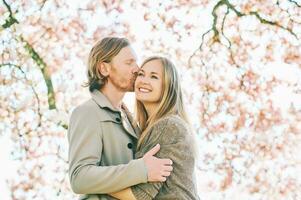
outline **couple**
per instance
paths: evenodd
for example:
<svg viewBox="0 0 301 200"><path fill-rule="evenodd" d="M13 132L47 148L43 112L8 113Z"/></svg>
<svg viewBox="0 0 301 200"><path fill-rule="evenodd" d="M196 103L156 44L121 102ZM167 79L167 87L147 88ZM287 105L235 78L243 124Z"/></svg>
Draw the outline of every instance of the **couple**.
<svg viewBox="0 0 301 200"><path fill-rule="evenodd" d="M69 176L72 189L75 193L82 194L81 199L97 200L114 199L134 200L163 199L193 200L198 199L196 187L195 172L195 154L194 143L184 108L181 88L177 71L172 62L163 57L151 57L145 60L139 70L136 61L136 56L127 39L112 37L101 39L91 50L88 63L88 85L92 98L74 109L71 116L68 133L69 149ZM124 94L131 91L135 91L136 97L136 116L135 120L122 102Z"/></svg>

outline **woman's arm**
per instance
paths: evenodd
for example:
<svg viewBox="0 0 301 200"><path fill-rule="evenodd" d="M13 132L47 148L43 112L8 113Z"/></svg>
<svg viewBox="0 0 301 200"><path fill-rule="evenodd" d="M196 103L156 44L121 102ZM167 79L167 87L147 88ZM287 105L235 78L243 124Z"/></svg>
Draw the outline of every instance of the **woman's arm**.
<svg viewBox="0 0 301 200"><path fill-rule="evenodd" d="M174 119L167 118L159 122L156 126L152 131L150 139L147 142L146 146L142 147L147 149L153 146L158 143L161 145L160 151L155 155L160 158L165 157L171 159L175 165L175 167L183 165L183 160L185 160L184 156L190 156L186 154L190 154L189 147L190 144L187 143L186 136L188 133L188 129L184 128L183 124L178 122L178 120ZM132 186L131 187L116 193L111 193L110 195L116 198L124 200L151 200L155 198L158 194L160 190L163 185L163 182L153 182L151 183L144 183ZM176 176L178 175L172 173L174 177L173 180L181 178ZM169 174L165 175L169 177Z"/></svg>
<svg viewBox="0 0 301 200"><path fill-rule="evenodd" d="M133 194L131 189L130 188L126 188L126 189L113 193L110 193L109 195L121 200L136 200L135 196Z"/></svg>
<svg viewBox="0 0 301 200"><path fill-rule="evenodd" d="M178 174L173 173L177 170L177 171L182 169L177 169L183 162L183 157L187 156L187 153L191 151L188 150L189 143L188 145L186 138L187 134L189 134L183 122L176 117L168 117L161 120L154 126L149 138L144 146L146 149L151 147L158 143L161 145L160 151L155 155L160 158L165 157L170 159L173 161L175 170L172 171L170 176L166 173L167 181L171 181L171 177L173 176L172 180L179 179ZM137 200L150 200L155 198L158 194L165 183L161 182L156 182L152 183L144 183L132 186L131 185L131 190L133 194ZM173 185L173 181L168 183Z"/></svg>

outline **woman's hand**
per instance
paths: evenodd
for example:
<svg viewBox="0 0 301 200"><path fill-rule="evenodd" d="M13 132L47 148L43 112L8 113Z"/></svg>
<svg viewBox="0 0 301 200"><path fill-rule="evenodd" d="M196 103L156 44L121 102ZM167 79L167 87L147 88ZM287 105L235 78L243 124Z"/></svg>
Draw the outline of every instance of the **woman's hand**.
<svg viewBox="0 0 301 200"><path fill-rule="evenodd" d="M136 199L132 192L130 188L126 188L126 189L113 193L110 193L109 195L114 197L115 198L122 200L136 200Z"/></svg>

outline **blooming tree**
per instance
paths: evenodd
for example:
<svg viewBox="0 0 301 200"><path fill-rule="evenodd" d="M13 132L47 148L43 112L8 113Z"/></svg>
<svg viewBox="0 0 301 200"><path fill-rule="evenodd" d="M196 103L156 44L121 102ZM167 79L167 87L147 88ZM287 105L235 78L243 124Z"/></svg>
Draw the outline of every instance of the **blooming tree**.
<svg viewBox="0 0 301 200"><path fill-rule="evenodd" d="M67 173L67 145L66 136L68 125L68 117L73 108L89 96L87 89L81 86L85 80L87 54L95 42L106 36L121 36L129 38L141 59L156 53L167 56L174 61L180 71L186 100L192 123L197 133L199 148L198 177L199 195L211 199L301 199L301 157L297 150L301 148L301 42L301 1L286 0L270 1L243 1L217 0L187 1L183 0L169 1L117 1L113 0L93 1L56 1L44 0L28 1L20 0L14 1L2 0L0 8L0 38L1 42L0 51L0 101L0 133L2 137L8 136L12 143L10 158L16 170L7 180L11 199L70 199L75 197L70 188Z"/></svg>

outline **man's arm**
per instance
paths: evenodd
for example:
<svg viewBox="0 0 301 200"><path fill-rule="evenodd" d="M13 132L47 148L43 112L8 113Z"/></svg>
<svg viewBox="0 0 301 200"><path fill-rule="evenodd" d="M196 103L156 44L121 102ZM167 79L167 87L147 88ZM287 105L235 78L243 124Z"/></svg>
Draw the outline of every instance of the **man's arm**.
<svg viewBox="0 0 301 200"><path fill-rule="evenodd" d="M79 108L72 113L68 132L69 148L69 176L72 189L75 193L84 194L101 194L115 192L133 185L146 182L147 180L152 181L158 181L161 177L159 172L166 168L166 164L171 162L169 159L157 159L151 155L145 158L130 161L129 163L115 166L98 166L101 160L102 150L102 137L100 133L101 129L99 123L95 123L96 117L90 112L88 110Z"/></svg>
<svg viewBox="0 0 301 200"><path fill-rule="evenodd" d="M68 133L69 147L69 176L72 189L75 193L84 194L97 194L117 191L135 184L142 183L147 181L147 170L145 165L143 159L133 160L127 164L125 164L114 166L99 166L101 159L103 145L100 125L97 120L97 117L88 109L80 107L75 109L71 116Z"/></svg>

